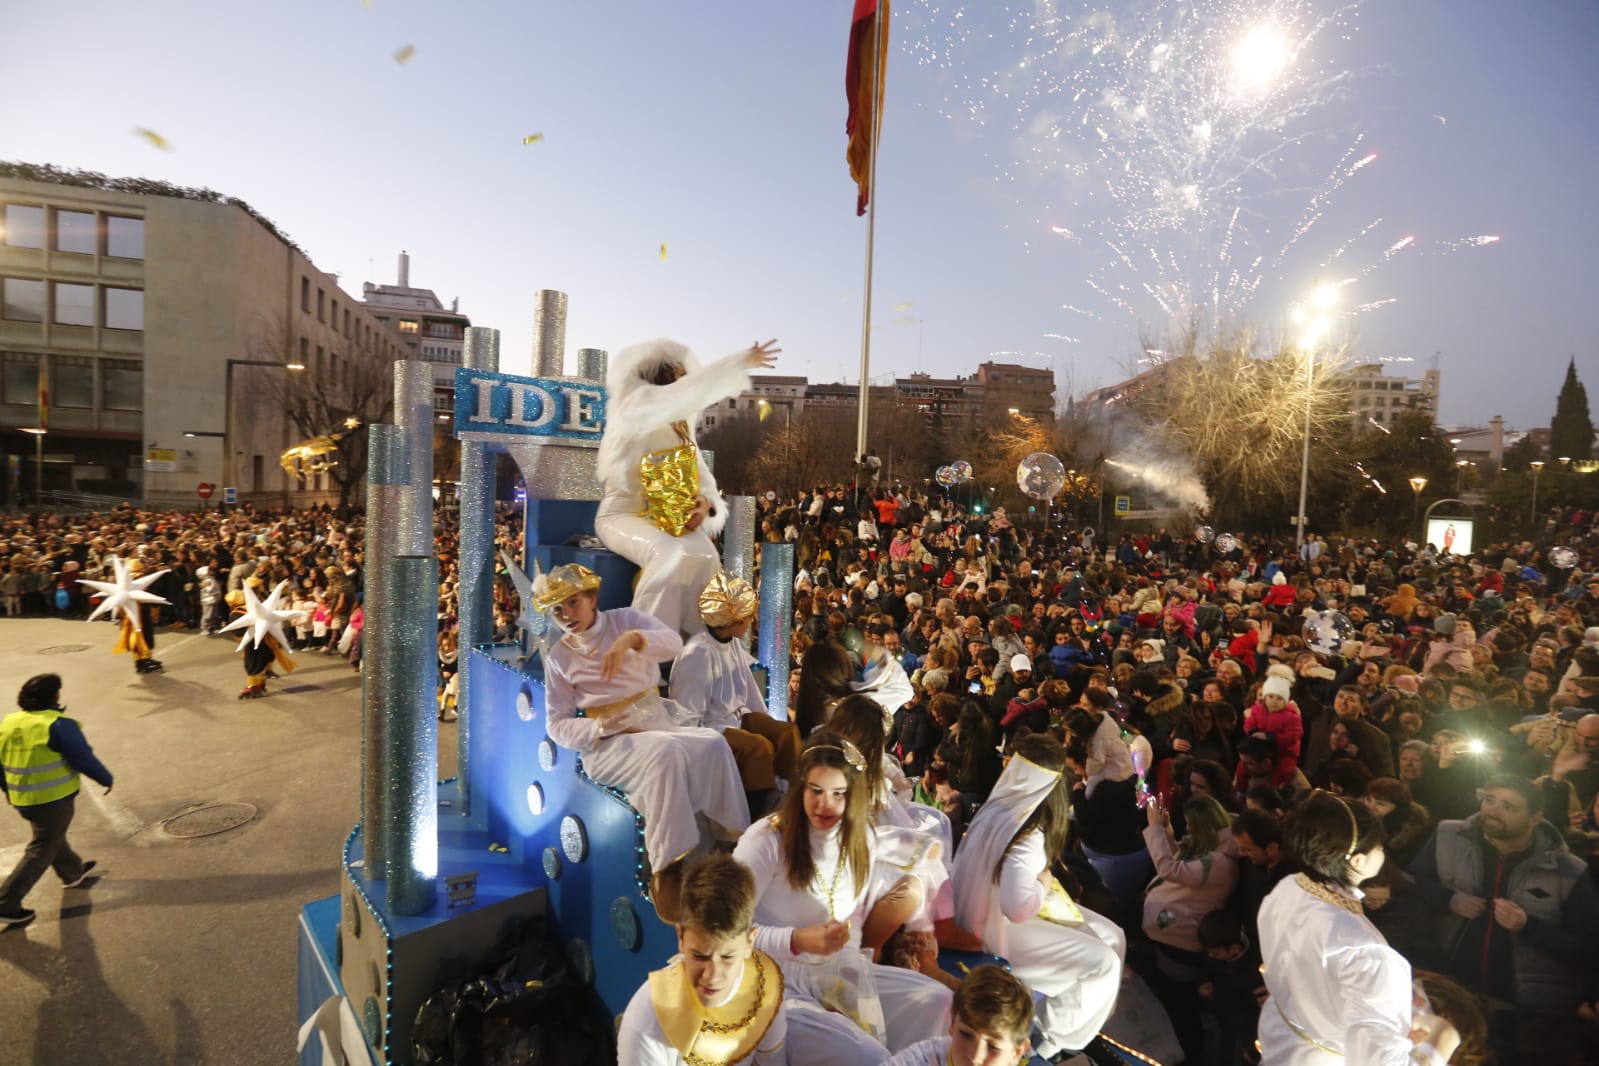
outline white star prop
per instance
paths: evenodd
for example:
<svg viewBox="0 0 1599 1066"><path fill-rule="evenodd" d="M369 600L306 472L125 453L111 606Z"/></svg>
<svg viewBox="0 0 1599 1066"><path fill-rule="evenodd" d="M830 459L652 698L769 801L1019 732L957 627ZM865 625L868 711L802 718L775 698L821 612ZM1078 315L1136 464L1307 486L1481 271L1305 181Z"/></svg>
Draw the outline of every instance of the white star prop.
<svg viewBox="0 0 1599 1066"><path fill-rule="evenodd" d="M95 598L104 597L87 619L92 621L104 612L115 620L119 612L130 621L135 630L142 632L139 604L148 603L167 605L169 601L163 597L145 591L150 584L169 571L163 570L138 578L132 578L127 564L121 557L112 556L114 581L108 582L80 578L79 583L96 589Z"/></svg>
<svg viewBox="0 0 1599 1066"><path fill-rule="evenodd" d="M279 597L290 583L287 578L279 583L265 600L258 599L252 587L247 584L242 586L245 599L245 613L223 628L223 632L236 629L251 630L244 633L236 649L241 650L253 643L258 649L267 635L272 635L277 641L280 648L288 648L288 642L282 625L301 616L306 612L299 610L280 610Z"/></svg>
<svg viewBox="0 0 1599 1066"><path fill-rule="evenodd" d="M535 605L535 597L547 581L536 559L531 579L515 562L508 552L502 550L501 556L519 596L520 610L516 624L532 638L532 651L546 656L556 637L557 628L548 614L537 609Z"/></svg>

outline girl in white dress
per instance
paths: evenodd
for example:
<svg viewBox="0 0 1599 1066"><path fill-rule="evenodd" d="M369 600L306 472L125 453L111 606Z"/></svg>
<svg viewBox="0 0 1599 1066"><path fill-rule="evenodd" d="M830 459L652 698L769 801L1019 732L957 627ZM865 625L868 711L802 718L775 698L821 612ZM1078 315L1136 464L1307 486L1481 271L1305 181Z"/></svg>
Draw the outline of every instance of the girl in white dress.
<svg viewBox="0 0 1599 1066"><path fill-rule="evenodd" d="M1063 774L1065 755L1058 741L1045 733L1023 737L991 793L970 824L955 857L953 877L957 921L982 938L985 949L1008 960L1015 975L1044 998L1037 1017L1042 1036L1034 1048L1045 1058L1089 1047L1114 1008L1120 988L1126 939L1115 923L1073 902L1049 870L1053 859L1063 848L1068 827L1069 797Z"/></svg>
<svg viewBox="0 0 1599 1066"><path fill-rule="evenodd" d="M893 930L903 924L921 902L915 882L900 881L886 894L872 875L874 858L880 846L870 823L870 806L860 753L839 735L823 731L810 738L780 814L756 822L741 838L733 856L754 872L756 883L756 947L777 961L785 977L791 1063L876 1064L893 1052L948 1030L951 992L939 983L912 971L868 963L861 955L862 930ZM839 973L849 968L866 971L875 987L876 1001L857 995ZM866 1018L880 1004L886 1047L842 1011Z"/></svg>
<svg viewBox="0 0 1599 1066"><path fill-rule="evenodd" d="M1280 882L1261 904L1258 919L1266 985L1271 997L1261 1011L1258 1033L1263 1062L1275 1066L1443 1066L1458 1044L1458 1033L1438 1015L1414 1013L1411 967L1364 915L1358 886L1381 870L1384 859L1382 822L1363 804L1350 804L1330 793L1316 791L1290 815L1284 831L1284 845L1303 871Z"/></svg>

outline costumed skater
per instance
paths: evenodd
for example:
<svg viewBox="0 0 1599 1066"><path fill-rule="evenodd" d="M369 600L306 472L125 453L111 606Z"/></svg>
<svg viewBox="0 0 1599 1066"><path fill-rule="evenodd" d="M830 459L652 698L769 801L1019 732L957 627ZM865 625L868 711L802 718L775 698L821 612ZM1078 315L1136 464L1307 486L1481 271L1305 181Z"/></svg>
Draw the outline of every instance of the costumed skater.
<svg viewBox="0 0 1599 1066"><path fill-rule="evenodd" d="M92 597L103 599L87 619L91 622L103 612L114 619L120 612L121 618L119 638L113 649L114 654L133 653L136 671L141 674L164 669L163 664L152 656L155 637L154 611L149 609L149 605L169 605L168 599L146 591L150 585L166 574L166 569L144 576L142 563L138 559L126 560L112 555L113 581L106 582L81 578L78 582L98 590Z"/></svg>
<svg viewBox="0 0 1599 1066"><path fill-rule="evenodd" d="M297 667L287 650L288 641L282 626L304 615L299 609L279 610L280 597L290 585L290 580L281 581L264 601L257 597L256 590L264 584L259 577L250 577L239 589L226 593L224 599L231 609L233 620L219 632L241 629L246 630L237 647L242 653L247 683L238 695L239 700L265 697L268 673L275 664L285 675Z"/></svg>
<svg viewBox="0 0 1599 1066"><path fill-rule="evenodd" d="M890 1058L888 1066L1019 1066L1028 1059L1031 1050L1029 1040L1034 1011L1031 992L1019 979L996 965L986 964L973 968L954 991L953 1018L948 1034L920 1042Z"/></svg>
<svg viewBox="0 0 1599 1066"><path fill-rule="evenodd" d="M742 643L759 606L754 589L744 579L719 570L698 596L698 609L708 631L692 635L671 670L670 695L677 703L695 713L688 723L720 731L733 751L753 814L771 811L778 780L791 781L798 760L800 741L797 726L771 716L750 666L755 662Z"/></svg>
<svg viewBox="0 0 1599 1066"><path fill-rule="evenodd" d="M677 725L687 713L658 694L658 664L673 659L683 648L679 634L638 608L597 609L600 576L580 565L566 564L555 568L534 584L535 607L550 614L564 635L547 653L545 674L548 733L557 743L582 755L584 772L597 783L621 789L644 820L645 845L652 872L651 899L662 921L676 922L685 858L702 842L697 813L731 835L749 825L748 809L730 748L715 730Z"/></svg>
<svg viewBox="0 0 1599 1066"><path fill-rule="evenodd" d="M757 888L755 945L778 961L787 983L790 1061L797 1064L868 1064L884 1061L889 1053L946 1031L952 992L936 981L913 971L871 963L862 940L881 942L920 906L920 887L914 878L904 878L884 893L872 872L879 844L870 823L870 803L861 754L845 738L823 730L810 738L780 813L756 822L740 839L733 856L753 871Z"/></svg>
<svg viewBox="0 0 1599 1066"><path fill-rule="evenodd" d="M1301 872L1278 883L1260 906L1258 919L1265 981L1270 998L1261 1011L1258 1033L1263 1062L1276 1066L1332 1066L1338 1062L1366 1066L1443 1066L1459 1042L1458 1032L1440 1016L1414 1012L1411 967L1364 915L1359 885L1379 872L1385 859L1383 822L1362 803L1349 803L1330 793L1316 791L1288 816L1283 842Z"/></svg>
<svg viewBox="0 0 1599 1066"><path fill-rule="evenodd" d="M957 920L967 929L980 935L986 950L1009 960L1014 975L1045 997L1037 1019L1042 1036L1035 1048L1047 1059L1082 1050L1093 1061L1120 1062L1096 1037L1115 1005L1120 990L1126 939L1116 924L1071 900L1050 869L1065 844L1070 806L1062 745L1047 733L1024 736L991 793L969 825L955 857L953 876Z"/></svg>
<svg viewBox="0 0 1599 1066"><path fill-rule="evenodd" d="M789 1062L783 974L774 960L754 947L755 882L749 870L727 855L712 855L695 863L685 875L677 933L679 952L663 969L652 972L625 1009L618 1034L618 1066L683 1066L714 1063L720 1066L785 1066Z"/></svg>
<svg viewBox="0 0 1599 1066"><path fill-rule="evenodd" d="M759 344L701 368L693 353L682 343L661 339L625 348L611 361L607 382L607 421L596 461L604 492L595 523L596 533L606 547L638 565L641 571L633 595L633 608L655 616L680 634L689 635L704 627L694 599L720 565L713 539L727 521L727 507L694 438L692 421L703 408L747 389L751 370L775 366L775 341Z"/></svg>

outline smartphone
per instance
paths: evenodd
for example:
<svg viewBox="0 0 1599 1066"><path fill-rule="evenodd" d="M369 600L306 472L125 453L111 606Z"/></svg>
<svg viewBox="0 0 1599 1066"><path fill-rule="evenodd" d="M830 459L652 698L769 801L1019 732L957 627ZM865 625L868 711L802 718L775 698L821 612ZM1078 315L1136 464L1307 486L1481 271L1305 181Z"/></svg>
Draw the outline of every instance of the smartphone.
<svg viewBox="0 0 1599 1066"><path fill-rule="evenodd" d="M982 690L982 686L980 681L972 681L968 687L968 694L979 694Z"/></svg>

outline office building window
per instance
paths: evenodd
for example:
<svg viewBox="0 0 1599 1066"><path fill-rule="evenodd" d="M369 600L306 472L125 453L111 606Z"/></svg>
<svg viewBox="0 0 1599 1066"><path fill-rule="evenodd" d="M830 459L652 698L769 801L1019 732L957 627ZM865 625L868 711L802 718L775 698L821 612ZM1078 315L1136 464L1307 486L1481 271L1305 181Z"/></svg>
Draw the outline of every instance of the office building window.
<svg viewBox="0 0 1599 1066"><path fill-rule="evenodd" d="M50 405L66 408L92 408L94 400L94 360L88 357L52 355L50 361Z"/></svg>
<svg viewBox="0 0 1599 1066"><path fill-rule="evenodd" d="M30 279L6 278L0 280L0 300L3 304L3 317L8 320L17 321L42 322L44 312L44 282Z"/></svg>
<svg viewBox="0 0 1599 1066"><path fill-rule="evenodd" d="M31 353L0 352L0 403L16 405L38 405L38 391L39 356Z"/></svg>
<svg viewBox="0 0 1599 1066"><path fill-rule="evenodd" d="M330 316L330 322L334 330L337 331L339 320L339 304L336 298L331 301Z"/></svg>
<svg viewBox="0 0 1599 1066"><path fill-rule="evenodd" d="M78 326L94 326L94 286L55 282L53 286L54 300L54 311L53 320L56 324Z"/></svg>
<svg viewBox="0 0 1599 1066"><path fill-rule="evenodd" d="M105 303L104 314L104 323L107 329L131 330L140 331L144 330L143 307L143 298L144 294L142 290L107 287L103 290Z"/></svg>
<svg viewBox="0 0 1599 1066"><path fill-rule="evenodd" d="M44 245L44 211L42 207L17 204L6 204L4 214L4 243L14 247L42 249Z"/></svg>
<svg viewBox="0 0 1599 1066"><path fill-rule="evenodd" d="M144 219L109 215L105 218L106 226L106 254L112 257L137 260L144 260Z"/></svg>
<svg viewBox="0 0 1599 1066"><path fill-rule="evenodd" d="M398 328L401 333L410 334L417 334L419 330L419 326L418 322L413 320L401 319L398 323Z"/></svg>
<svg viewBox="0 0 1599 1066"><path fill-rule="evenodd" d="M54 213L56 229L54 246L57 251L93 255L96 250L96 220L93 212L82 212L57 209Z"/></svg>
<svg viewBox="0 0 1599 1066"><path fill-rule="evenodd" d="M101 360L102 382L102 408L106 410L137 411L142 410L142 364L137 360Z"/></svg>

